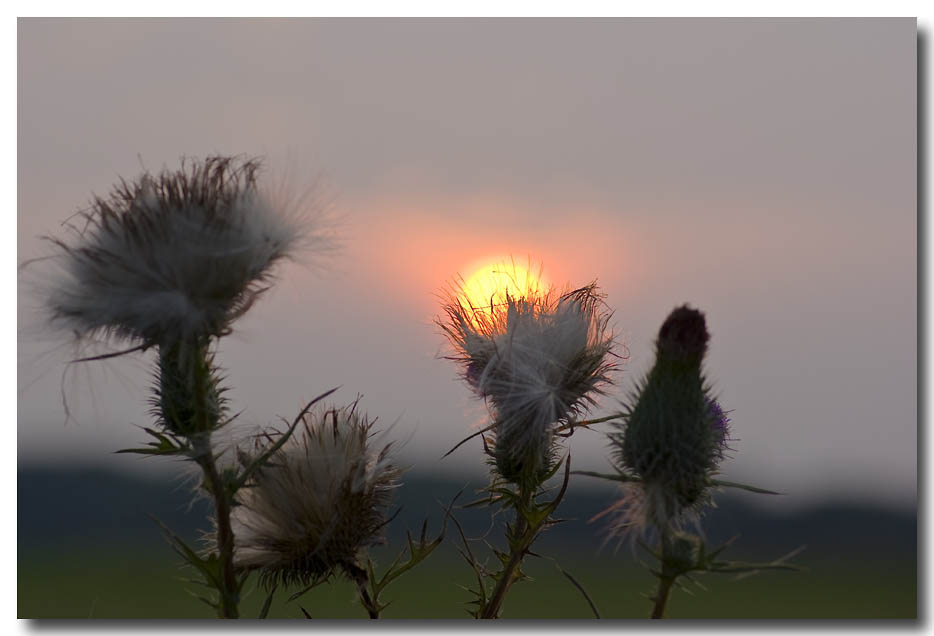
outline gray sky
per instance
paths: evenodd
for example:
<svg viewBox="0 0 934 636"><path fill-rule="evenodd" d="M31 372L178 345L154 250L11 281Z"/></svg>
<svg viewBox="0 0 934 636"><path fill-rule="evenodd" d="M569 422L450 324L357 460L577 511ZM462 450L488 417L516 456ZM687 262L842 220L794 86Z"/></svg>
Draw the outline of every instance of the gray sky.
<svg viewBox="0 0 934 636"><path fill-rule="evenodd" d="M789 493L788 506L825 496L872 497L905 504L916 495L917 394L916 287L916 29L914 20L18 20L18 260L44 253L38 235L58 232L58 224L120 177L177 165L179 156L218 153L266 155L273 179L286 174L298 190L314 182L342 220L343 249L320 267L286 266L279 284L221 345L221 357L247 425L295 415L302 401L338 384L342 402L364 393L363 406L408 441L404 453L420 469L449 472L481 469L479 445L468 445L440 463L438 457L478 425L484 414L441 353L436 293L458 272L468 276L477 263L510 256L543 262L549 281L582 284L598 278L630 356L618 377L620 397L651 363L651 343L668 310L686 301L706 312L712 336L709 371L732 414L736 453L724 466L725 475ZM147 425L147 359L117 360L72 370L64 378L75 421L65 424L60 392L67 341L37 327L28 284L19 289L19 458L76 458L134 468L156 465L109 452L143 440L135 425ZM582 469L606 469L604 442L599 434L571 438L575 466Z"/></svg>

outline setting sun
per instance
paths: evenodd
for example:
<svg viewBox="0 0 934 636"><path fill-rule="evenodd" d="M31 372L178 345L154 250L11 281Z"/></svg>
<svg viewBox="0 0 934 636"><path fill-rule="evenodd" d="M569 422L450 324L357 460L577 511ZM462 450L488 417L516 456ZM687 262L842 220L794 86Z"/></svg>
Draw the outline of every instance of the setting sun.
<svg viewBox="0 0 934 636"><path fill-rule="evenodd" d="M478 310L489 310L491 306L505 303L507 295L517 298L547 287L547 282L542 275L541 267L534 268L510 262L496 261L477 268L464 281L458 294L465 303Z"/></svg>

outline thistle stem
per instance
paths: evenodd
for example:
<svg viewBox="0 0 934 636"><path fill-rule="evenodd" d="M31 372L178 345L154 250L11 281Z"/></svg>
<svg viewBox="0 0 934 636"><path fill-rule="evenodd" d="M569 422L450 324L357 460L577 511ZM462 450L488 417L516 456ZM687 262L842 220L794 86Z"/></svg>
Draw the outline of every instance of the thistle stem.
<svg viewBox="0 0 934 636"><path fill-rule="evenodd" d="M363 602L363 603L367 610L369 619L380 619L379 612L372 604L372 601L366 588L364 583L358 586Z"/></svg>
<svg viewBox="0 0 934 636"><path fill-rule="evenodd" d="M671 588L674 582L674 578L664 577L660 577L658 590L654 599L655 603L652 612L651 619L662 619Z"/></svg>
<svg viewBox="0 0 934 636"><path fill-rule="evenodd" d="M206 490L211 494L214 503L217 533L217 546L219 557L221 574L220 605L218 609L220 618L238 618L239 587L236 579L233 561L234 537L230 522L230 502L219 473L212 452L197 460L204 473Z"/></svg>
<svg viewBox="0 0 934 636"><path fill-rule="evenodd" d="M206 488L212 497L214 502L221 581L219 614L220 618L238 618L239 588L236 578L233 561L234 539L230 521L231 497L218 471L212 446L210 440L210 431L218 425L216 421L218 409L209 407L209 391L211 367L208 357L207 344L194 349L193 374L196 428L204 438L206 448L199 452L196 460L204 473Z"/></svg>
<svg viewBox="0 0 934 636"><path fill-rule="evenodd" d="M661 571L658 575L659 581L658 589L654 598L654 606L650 619L659 619L663 618L664 613L671 589L678 575L669 572L670 539L668 531L662 528L660 540Z"/></svg>
<svg viewBox="0 0 934 636"><path fill-rule="evenodd" d="M516 511L517 516L513 534L515 540L510 542L512 549L508 560L495 587L490 600L484 608L478 618L487 619L494 619L499 617L499 613L506 594L511 586L515 581L515 574L521 565L523 559L541 527L541 524L533 528L529 527L523 512L529 508L533 500L534 490L520 484L520 498L519 507Z"/></svg>
<svg viewBox="0 0 934 636"><path fill-rule="evenodd" d="M213 499L220 580L214 583L220 598L217 607L219 618L239 618L239 587L234 566L234 539L230 519L233 494L228 488L218 469L211 440L212 431L218 428L221 409L217 394L207 342L196 342L187 346L175 345L167 349L160 348L161 405L163 418L170 430L188 438L192 449L191 458L203 471L203 487Z"/></svg>
<svg viewBox="0 0 934 636"><path fill-rule="evenodd" d="M494 619L498 617L506 593L514 581L513 578L515 570L520 566L524 555L524 551L515 551L510 555L510 559L504 569L491 598L480 617L483 619Z"/></svg>
<svg viewBox="0 0 934 636"><path fill-rule="evenodd" d="M361 603L367 611L369 619L379 619L380 609L368 592L369 577L365 569L354 564L345 567L345 571L349 573L356 585L360 595Z"/></svg>

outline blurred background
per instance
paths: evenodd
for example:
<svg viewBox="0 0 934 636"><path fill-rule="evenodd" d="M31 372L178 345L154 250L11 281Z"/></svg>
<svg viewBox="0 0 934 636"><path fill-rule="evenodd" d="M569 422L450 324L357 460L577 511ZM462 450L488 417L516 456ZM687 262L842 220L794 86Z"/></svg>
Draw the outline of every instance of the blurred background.
<svg viewBox="0 0 934 636"><path fill-rule="evenodd" d="M405 444L399 454L411 468L390 540L429 517L437 528L442 501L485 484L480 443L468 443L442 461L443 453L484 424L485 410L458 379L434 320L447 282L505 258L541 263L549 282L582 285L596 279L606 294L623 355L615 386L594 414L607 414L651 364L656 331L671 308L686 302L705 311L712 336L708 370L732 419L733 457L723 464L724 477L782 491L782 497L724 494L704 522L711 543L737 535L734 557L771 560L803 545L808 574L764 573L741 582L705 578L709 591L675 592L671 614L686 617L914 617L916 613L917 386L916 29L915 19L418 20L20 19L18 23L18 262L49 253L40 235L62 235L61 223L120 178L214 153L265 156L269 181L297 194L309 191L334 222L342 247L281 268L279 283L219 346L243 432L294 416L305 401L337 385L340 403L362 394L361 405ZM185 593L172 556L147 513L192 536L207 525L178 464L112 453L143 441L150 360L143 355L68 367L75 353L66 336L46 330L36 303L42 263L22 269L18 289L19 616L209 616L210 610ZM606 520L587 521L614 501L614 490L579 476L560 512L571 519L547 535L541 552L559 559L589 591L605 616L645 616L652 580L628 547L604 546ZM401 583L391 616L463 616L471 572L458 558L452 534L442 553ZM549 560L530 565L538 581L517 586L505 616L589 616L588 605ZM575 469L607 471L605 438L583 430L568 440ZM318 617L356 615L351 590L335 584L309 595L305 608ZM471 537L485 533L490 515L463 512ZM435 589L436 603L419 603L418 587ZM302 616L295 603L273 608L281 616Z"/></svg>

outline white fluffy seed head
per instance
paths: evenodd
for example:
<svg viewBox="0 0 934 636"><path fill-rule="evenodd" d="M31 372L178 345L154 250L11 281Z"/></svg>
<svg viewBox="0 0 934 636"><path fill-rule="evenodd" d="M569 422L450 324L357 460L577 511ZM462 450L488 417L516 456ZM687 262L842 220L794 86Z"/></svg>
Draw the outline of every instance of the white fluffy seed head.
<svg viewBox="0 0 934 636"><path fill-rule="evenodd" d="M317 407L304 416L303 424L238 495L239 505L233 509L231 519L235 540L235 564L241 568L259 570L265 584L281 583L306 585L326 577L337 568L354 568L360 550L379 541L391 495L401 471L394 464L389 454L391 444L380 446L372 437L372 420L357 412L355 403L345 408ZM265 438L255 449L259 451L276 438Z"/></svg>
<svg viewBox="0 0 934 636"><path fill-rule="evenodd" d="M482 308L473 307L462 295L453 295L445 305L446 320L438 320L455 352L451 358L462 365L464 378L474 391L489 403L496 426L494 454L498 471L513 482L520 476L533 478L549 468L554 448L553 427L592 407L615 366L611 359L614 340L608 325L610 313L603 310L602 298L594 284L568 292L530 290L519 297L505 296L505 302Z"/></svg>
<svg viewBox="0 0 934 636"><path fill-rule="evenodd" d="M620 485L618 498L615 503L592 519L592 521L609 514L611 518L608 537L634 542L642 537L654 539L659 531L676 532L688 528L699 529L700 511L702 506L684 507L673 494L658 483L627 482Z"/></svg>
<svg viewBox="0 0 934 636"><path fill-rule="evenodd" d="M301 242L318 231L281 210L257 188L258 161L215 156L201 161L183 161L180 171L144 174L132 182L121 181L107 198L95 197L89 210L82 214L83 227L72 224L73 241L51 239L57 250L53 257L62 270L45 294L45 305L52 324L84 338L102 335L149 346L223 335L237 317L245 313L269 283L274 265L291 255Z"/></svg>

